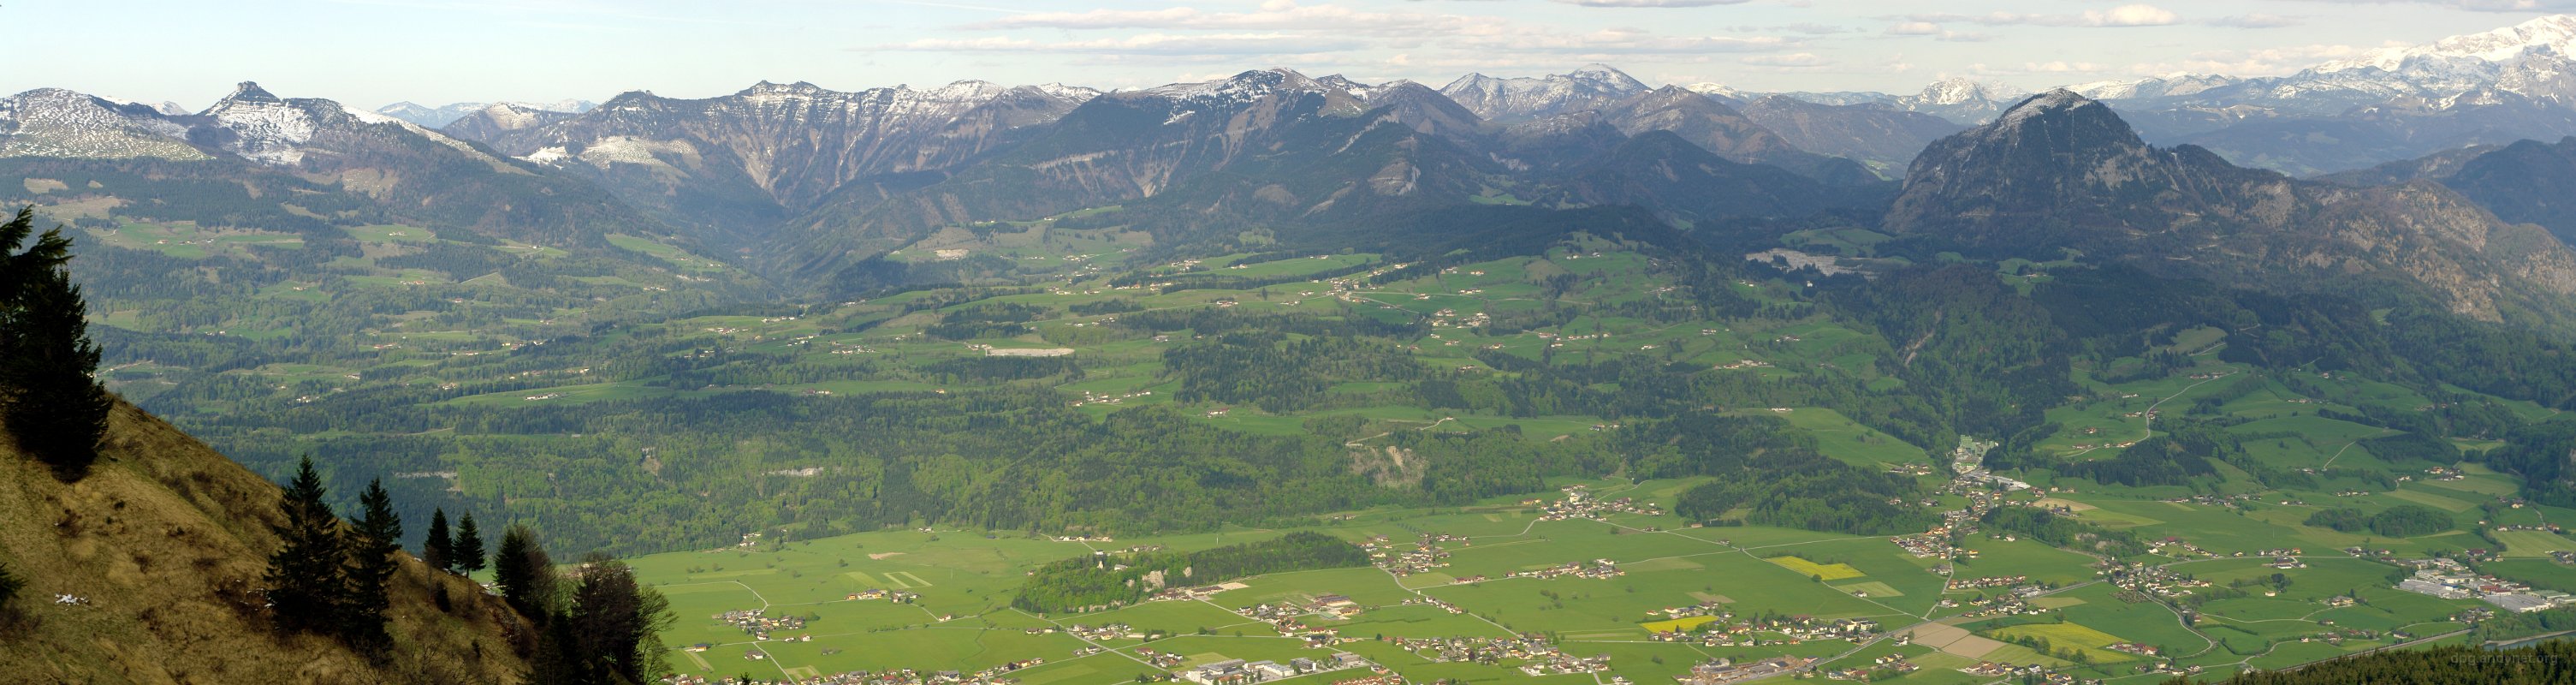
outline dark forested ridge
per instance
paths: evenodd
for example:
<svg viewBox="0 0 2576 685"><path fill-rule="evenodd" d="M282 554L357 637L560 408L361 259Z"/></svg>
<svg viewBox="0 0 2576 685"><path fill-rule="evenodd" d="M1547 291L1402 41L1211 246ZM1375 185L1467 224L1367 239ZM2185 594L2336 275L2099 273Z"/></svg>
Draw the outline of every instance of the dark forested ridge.
<svg viewBox="0 0 2576 685"><path fill-rule="evenodd" d="M2337 685L2356 683L2399 685L2532 685L2576 681L2576 643L2561 640L2512 649L2488 649L2464 646L2445 646L2419 650L2396 650L2336 659L2285 670L2250 672L2222 680L2175 679L2170 683L2225 683L2229 685Z"/></svg>
<svg viewBox="0 0 2576 685"><path fill-rule="evenodd" d="M1281 572L1367 566L1371 562L1367 552L1338 538L1315 532L1296 532L1272 540L1228 546L1188 553L1155 551L1126 554L1100 554L1053 563L1036 569L1019 588L1011 605L1025 611L1051 613L1115 608L1143 600L1164 589L1216 584L1249 576Z"/></svg>

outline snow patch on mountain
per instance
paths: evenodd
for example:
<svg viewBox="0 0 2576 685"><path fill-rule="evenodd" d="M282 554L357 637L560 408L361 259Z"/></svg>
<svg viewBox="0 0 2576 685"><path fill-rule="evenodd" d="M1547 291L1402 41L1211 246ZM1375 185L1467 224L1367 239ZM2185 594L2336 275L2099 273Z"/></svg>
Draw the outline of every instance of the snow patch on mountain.
<svg viewBox="0 0 2576 685"><path fill-rule="evenodd" d="M587 100L568 98L551 102L504 101L496 102L459 102L433 108L406 101L390 104L376 109L374 112L431 128L442 128L462 118L483 110L492 105L506 105L533 110L572 113L580 113L595 108L597 104Z"/></svg>
<svg viewBox="0 0 2576 685"><path fill-rule="evenodd" d="M1592 64L1571 72L1539 77L1499 78L1473 73L1463 76L1440 89L1442 93L1479 116L1489 119L1504 117L1536 117L1589 108L1646 92L1651 87L1614 68L1599 64Z"/></svg>
<svg viewBox="0 0 2576 685"><path fill-rule="evenodd" d="M67 90L47 88L28 91L0 99L0 156L95 158L158 158L182 160L209 159L207 154L185 143L186 128L165 119L154 106L98 98Z"/></svg>
<svg viewBox="0 0 2576 685"><path fill-rule="evenodd" d="M2463 58L2489 62L2504 62L2535 50L2547 50L2561 56L2576 54L2576 15L2550 15L2486 32L2445 38L2426 45L2380 48L2355 59L2331 61L2318 65L2311 70L2322 73L2371 68L2392 72L2397 71L2411 61L2429 59Z"/></svg>

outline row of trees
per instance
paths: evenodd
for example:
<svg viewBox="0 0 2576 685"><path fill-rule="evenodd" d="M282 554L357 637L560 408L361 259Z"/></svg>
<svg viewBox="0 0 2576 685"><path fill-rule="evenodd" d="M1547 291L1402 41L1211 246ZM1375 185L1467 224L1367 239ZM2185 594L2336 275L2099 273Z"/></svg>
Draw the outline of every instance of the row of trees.
<svg viewBox="0 0 2576 685"><path fill-rule="evenodd" d="M2305 525L2326 527L2343 532L2357 532L2365 529L2382 536L2399 538L2423 535L2450 530L2455 523L2449 513L2418 505L2401 504L2373 515L2356 508L2339 508L2320 510L2304 521Z"/></svg>
<svg viewBox="0 0 2576 685"><path fill-rule="evenodd" d="M326 489L308 457L286 487L281 508L285 520L275 528L283 546L273 555L266 579L273 617L281 631L330 634L362 650L389 645L387 586L398 566L402 524L380 483L372 482L360 498L360 516L344 522L325 501Z"/></svg>
<svg viewBox="0 0 2576 685"><path fill-rule="evenodd" d="M22 208L11 221L0 225L0 420L19 448L45 462L67 483L85 476L96 455L113 399L94 377L101 351L88 337L85 303L67 268L72 241L57 228L45 232L23 250L19 249L34 232L33 208Z"/></svg>
<svg viewBox="0 0 2576 685"><path fill-rule="evenodd" d="M658 633L675 619L664 596L637 581L630 567L603 552L590 552L568 576L559 572L532 528L516 524L508 527L493 561L495 582L507 604L538 627L538 638L530 659L529 682L572 685L641 685L670 671Z"/></svg>
<svg viewBox="0 0 2576 685"><path fill-rule="evenodd" d="M485 569L487 565L485 546L476 523L471 513L465 513L452 533L443 508L435 509L422 549L421 559L431 568L459 574L471 574Z"/></svg>
<svg viewBox="0 0 2576 685"><path fill-rule="evenodd" d="M489 561L503 602L533 628L534 639L524 645L532 682L572 685L641 685L669 671L657 633L673 620L666 599L637 581L629 567L604 553L593 552L569 575L559 572L532 528L513 523ZM381 482L371 481L359 499L360 515L345 521L331 511L321 478L307 457L284 489L284 522L275 528L283 545L271 556L267 593L276 627L286 632L330 635L365 653L381 654L392 645L389 590L401 563L403 524ZM434 571L468 574L484 570L487 560L480 534L469 512L451 535L443 509L435 512L422 559ZM433 595L448 609L444 585L433 585Z"/></svg>

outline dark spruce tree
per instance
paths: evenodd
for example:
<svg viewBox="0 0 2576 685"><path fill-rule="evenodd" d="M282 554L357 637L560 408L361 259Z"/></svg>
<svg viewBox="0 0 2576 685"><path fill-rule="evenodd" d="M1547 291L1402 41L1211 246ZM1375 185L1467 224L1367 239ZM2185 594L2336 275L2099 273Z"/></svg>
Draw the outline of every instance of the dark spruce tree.
<svg viewBox="0 0 2576 685"><path fill-rule="evenodd" d="M340 521L324 500L326 492L308 456L301 461L296 476L287 484L281 506L285 521L275 529L283 545L272 557L266 578L267 594L277 628L290 632L326 632L334 629L348 590L343 567L346 556Z"/></svg>
<svg viewBox="0 0 2576 685"><path fill-rule="evenodd" d="M33 231L32 211L23 208L11 221L0 225L0 395L5 395L6 411L0 418L20 448L50 465L61 480L73 481L86 475L104 431L113 399L93 377L101 352L88 336L84 301L63 265L68 261L71 242L58 228L46 232L22 252L19 247Z"/></svg>
<svg viewBox="0 0 2576 685"><path fill-rule="evenodd" d="M433 515L421 548L421 559L430 569L440 571L451 571L453 558L452 550L454 542L447 518L442 508L433 509Z"/></svg>
<svg viewBox="0 0 2576 685"><path fill-rule="evenodd" d="M495 582L505 600L523 616L533 621L546 622L552 620L557 602L557 578L550 558L532 529L522 524L512 524L506 528L503 539L493 560Z"/></svg>
<svg viewBox="0 0 2576 685"><path fill-rule="evenodd" d="M487 567L486 547L481 537L473 515L468 512L462 515L450 550L451 556L449 567L458 573L470 574L482 571Z"/></svg>
<svg viewBox="0 0 2576 685"><path fill-rule="evenodd" d="M669 670L657 632L675 620L663 595L639 583L630 567L606 553L594 552L585 557L566 604L564 623L574 641L567 651L578 660L583 683L649 683Z"/></svg>
<svg viewBox="0 0 2576 685"><path fill-rule="evenodd" d="M346 641L359 646L383 646L391 641L386 627L389 604L388 591L391 578L398 568L402 523L379 479L371 480L360 499L360 516L352 521L347 541L347 558L345 572L348 584L347 602L341 614L340 632Z"/></svg>

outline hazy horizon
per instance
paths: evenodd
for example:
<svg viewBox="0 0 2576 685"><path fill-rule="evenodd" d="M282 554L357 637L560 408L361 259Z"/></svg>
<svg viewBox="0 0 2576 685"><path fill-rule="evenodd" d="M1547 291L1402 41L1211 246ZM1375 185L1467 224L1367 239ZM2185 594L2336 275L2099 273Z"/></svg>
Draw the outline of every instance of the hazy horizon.
<svg viewBox="0 0 2576 685"><path fill-rule="evenodd" d="M1471 71L1510 77L1561 72L1592 62L1608 63L1650 83L1715 82L1747 90L1914 92L1941 78L1966 77L2031 88L2177 72L2273 75L2380 47L2490 30L2576 7L2572 0L2162 0L2150 3L2007 0L1943 4L1941 14L1904 0L1307 0L1110 1L1074 6L1030 0L778 0L717 7L672 1L536 0L510 4L437 0L301 0L223 5L146 0L124 3L19 0L0 5L0 21L21 29L0 93L51 87L199 109L248 79L282 96L327 98L370 109L405 100L432 107L454 102L593 100L639 89L679 98L729 94L758 81L811 82L836 91L981 79L1013 85L1058 82L1112 90L1215 78L1250 69L1284 67L1369 81L1407 78L1437 86ZM114 27L112 44L98 41L99 31L63 27Z"/></svg>

